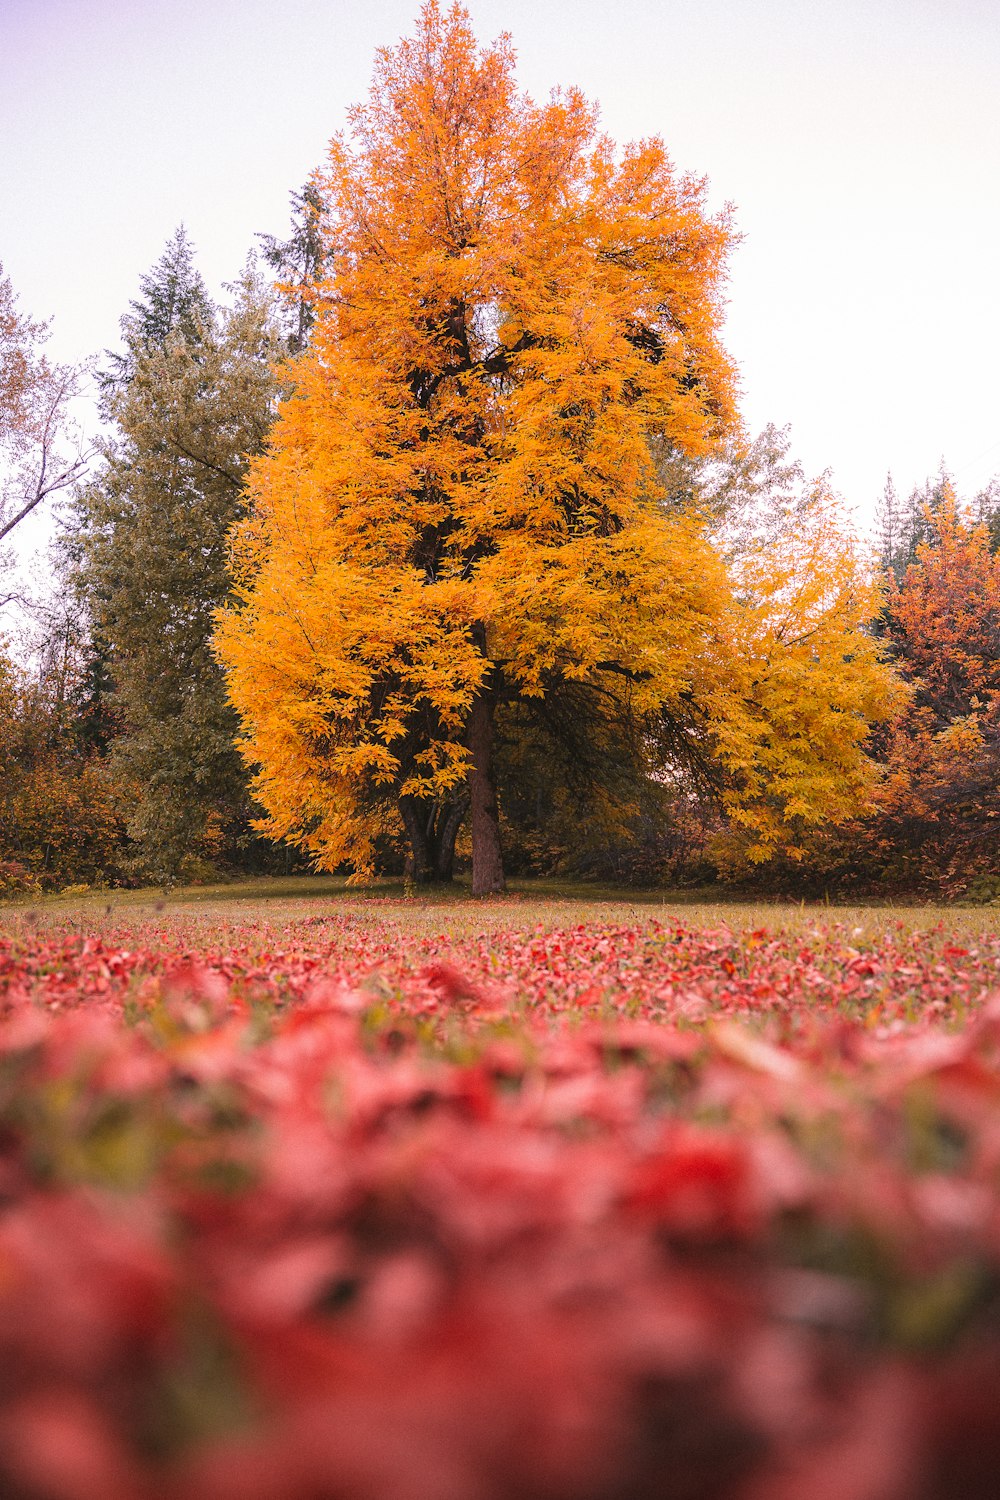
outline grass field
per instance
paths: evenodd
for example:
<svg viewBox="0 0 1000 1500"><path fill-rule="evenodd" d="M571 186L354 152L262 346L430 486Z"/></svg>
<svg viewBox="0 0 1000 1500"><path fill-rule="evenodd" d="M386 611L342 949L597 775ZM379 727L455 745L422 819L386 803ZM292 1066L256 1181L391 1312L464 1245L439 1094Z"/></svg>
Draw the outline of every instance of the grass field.
<svg viewBox="0 0 1000 1500"><path fill-rule="evenodd" d="M918 902L838 903L766 901L687 890L624 890L584 883L550 880L513 881L507 897L474 901L464 885L423 891L388 881L360 889L335 876L258 877L213 885L90 892L0 901L0 931L17 932L30 927L67 927L96 932L173 928L217 934L258 925L271 929L333 915L359 920L368 917L415 935L465 936L493 928L524 931L586 924L629 925L676 919L688 927L707 928L727 927L735 933L759 931L798 933L843 927L864 943L877 942L884 933L899 927L920 931L941 927L961 935L1000 933L1000 910L989 906L938 905Z"/></svg>

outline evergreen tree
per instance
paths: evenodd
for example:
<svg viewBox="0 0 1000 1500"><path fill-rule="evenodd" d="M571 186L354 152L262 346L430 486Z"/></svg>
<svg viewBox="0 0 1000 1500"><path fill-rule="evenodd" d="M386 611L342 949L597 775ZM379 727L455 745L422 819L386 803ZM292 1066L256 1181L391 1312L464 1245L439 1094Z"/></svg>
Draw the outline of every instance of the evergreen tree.
<svg viewBox="0 0 1000 1500"><path fill-rule="evenodd" d="M901 502L890 474L877 509L879 563L884 574L892 576L897 584L901 582L907 570L916 560L919 548L930 541L933 531L933 519L953 495L952 481L943 462L938 475L913 488L905 501Z"/></svg>
<svg viewBox="0 0 1000 1500"><path fill-rule="evenodd" d="M326 207L319 185L309 180L300 191L291 194L292 227L289 239L282 241L271 235L260 234L264 259L276 274L276 279L286 298L284 322L289 353L296 354L303 350L316 317L314 297L316 287L322 276L328 248L323 229L323 216Z"/></svg>
<svg viewBox="0 0 1000 1500"><path fill-rule="evenodd" d="M234 747L235 721L210 644L214 612L229 596L226 532L243 511L242 488L248 458L263 446L277 389L271 366L282 350L273 302L261 279L249 267L235 286L232 307L220 312L209 302L182 230L142 284L143 298L121 322L126 348L106 386L108 414L117 426L99 474L77 497L77 574L114 683L112 702L120 728L109 753L133 848L133 870L141 876L165 881L191 871L197 858L233 858L248 841L252 812L243 769Z"/></svg>
<svg viewBox="0 0 1000 1500"><path fill-rule="evenodd" d="M882 495L876 507L878 557L881 570L886 573L890 572L899 580L905 570L905 565L901 561L902 554L901 539L904 527L902 508L892 475L888 473Z"/></svg>
<svg viewBox="0 0 1000 1500"><path fill-rule="evenodd" d="M193 248L181 224L168 242L160 259L140 280L140 298L130 302L129 310L119 322L125 349L121 352L108 352L108 367L100 377L107 404L114 389L128 386L135 377L143 356L162 349L172 333L196 344L213 325L215 312L205 284L195 265Z"/></svg>
<svg viewBox="0 0 1000 1500"><path fill-rule="evenodd" d="M993 477L974 497L971 509L973 517L977 523L985 526L989 536L990 551L995 556L1000 550L1000 477Z"/></svg>

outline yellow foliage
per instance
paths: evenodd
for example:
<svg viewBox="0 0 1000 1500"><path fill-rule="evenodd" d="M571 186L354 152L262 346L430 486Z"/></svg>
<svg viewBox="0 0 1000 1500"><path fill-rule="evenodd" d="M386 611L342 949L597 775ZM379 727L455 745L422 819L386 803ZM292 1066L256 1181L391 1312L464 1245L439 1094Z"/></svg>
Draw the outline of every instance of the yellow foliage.
<svg viewBox="0 0 1000 1500"><path fill-rule="evenodd" d="M835 824L864 810L876 789L876 767L862 752L871 725L888 720L901 708L907 693L882 659L881 648L865 627L880 609L880 591L860 557L833 499L820 487L779 544L746 553L733 567L734 588L725 623L730 661L728 681L712 716L715 751L728 773L722 801L734 825L747 831L744 852L753 862L765 859L778 849L796 853L795 830L829 822Z"/></svg>
<svg viewBox="0 0 1000 1500"><path fill-rule="evenodd" d="M233 538L238 603L220 618L217 642L272 835L295 840L324 865L370 869L378 839L399 830L398 800L459 801L470 778L492 774L471 745L473 712L506 701L540 701L566 683L582 684L651 728L668 719L716 765L728 810L766 855L792 823L838 815L863 793L866 773L860 745L888 695L888 678L860 624L873 613L872 592L824 507L815 506L813 530L730 571L703 517L665 509L649 449L654 438L692 456L707 452L736 426L733 370L719 340L725 259L734 237L727 214L706 215L703 181L677 175L658 139L617 151L597 130L595 110L572 90L539 107L516 93L508 42L478 52L464 11L424 7L415 38L379 55L374 87L315 179L328 208L329 277L317 287L313 344L286 372L292 384L267 451L250 469L251 514Z"/></svg>

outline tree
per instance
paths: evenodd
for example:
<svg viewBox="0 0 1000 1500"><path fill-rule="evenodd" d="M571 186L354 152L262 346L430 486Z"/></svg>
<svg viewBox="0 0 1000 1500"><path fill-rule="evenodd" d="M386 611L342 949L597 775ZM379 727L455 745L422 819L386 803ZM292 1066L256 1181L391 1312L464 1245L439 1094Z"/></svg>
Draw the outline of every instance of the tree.
<svg viewBox="0 0 1000 1500"><path fill-rule="evenodd" d="M102 883L116 880L121 874L122 829L114 805L113 789L102 759L93 753L80 729L81 641L70 618L64 618L47 634L35 666L17 665L0 650L0 895L19 890L58 889L73 883Z"/></svg>
<svg viewBox="0 0 1000 1500"><path fill-rule="evenodd" d="M40 360L39 347L45 335L45 325L18 311L16 293L0 262L0 435L4 438L19 429L30 413L33 387L38 378Z"/></svg>
<svg viewBox="0 0 1000 1500"><path fill-rule="evenodd" d="M887 602L894 656L904 676L918 686L920 703L931 710L937 728L970 715L1000 694L1000 559L991 555L989 531L984 524L971 524L962 517L951 481L944 480L938 505L924 508L928 538L916 546L916 557L899 584L891 580Z"/></svg>
<svg viewBox="0 0 1000 1500"><path fill-rule="evenodd" d="M143 279L143 297L122 322L125 347L105 385L107 411L118 429L104 449L102 470L78 496L76 532L70 543L78 584L86 599L94 629L93 694L106 696L108 675L113 683L112 706L118 729L110 749L113 778L123 794L135 874L163 880L175 878L207 858L235 858L250 836L251 807L244 769L234 748L236 723L210 643L214 612L229 595L226 532L243 510L242 489L248 457L264 445L277 387L270 367L282 348L270 293L249 268L233 288L233 305L223 312L212 307L181 230L151 274Z"/></svg>
<svg viewBox="0 0 1000 1500"><path fill-rule="evenodd" d="M868 817L847 827L837 842L821 853L830 882L909 889L935 889L954 894L980 882L988 895L1000 891L997 827L1000 816L1000 559L991 553L989 527L960 505L946 476L930 487L920 520L924 539L914 542L913 559L899 576L889 574L883 622L886 642L908 694L882 737L881 757L886 770L875 808Z"/></svg>
<svg viewBox="0 0 1000 1500"><path fill-rule="evenodd" d="M780 850L800 861L817 831L844 823L873 802L879 770L868 753L871 730L897 714L903 694L869 625L880 605L881 591L827 482L820 478L784 510L784 522L776 529L766 524L730 562L734 593L724 637L729 653L725 696L717 704L707 735L727 775L719 797L732 826L719 851L724 868L738 854L737 864L762 862Z"/></svg>
<svg viewBox="0 0 1000 1500"><path fill-rule="evenodd" d="M47 334L46 326L19 312L13 287L0 264L0 543L52 496L66 491L83 477L89 458L79 445L73 446L67 424L68 406L79 392L81 376L77 369L47 361L41 347Z"/></svg>
<svg viewBox="0 0 1000 1500"><path fill-rule="evenodd" d="M196 268L193 248L184 226L180 224L168 242L163 253L151 270L140 278L140 297L129 302L129 311L119 320L124 350L107 352L107 365L100 377L106 400L110 401L114 392L128 387L135 378L144 359L163 350L172 335L194 346L202 342L206 331L214 325L216 312L203 279Z"/></svg>
<svg viewBox="0 0 1000 1500"><path fill-rule="evenodd" d="M316 184L308 181L300 191L292 194L292 230L288 240L282 241L271 235L260 234L264 259L276 274L279 288L286 296L285 324L288 349L293 355L303 352L315 319L314 303L316 290L326 260L327 248L322 226L325 204Z"/></svg>
<svg viewBox="0 0 1000 1500"><path fill-rule="evenodd" d="M667 506L652 452L655 445L698 459L736 428L733 370L719 339L726 257L734 238L729 213L706 214L704 180L676 175L658 139L617 152L597 131L595 110L574 90L539 107L517 94L508 39L479 52L465 10L431 2L422 9L415 37L379 54L372 91L315 179L327 208L328 252L309 349L288 369L295 388L282 406L268 451L250 467L251 513L233 538L238 603L223 614L217 640L270 830L305 847L321 865L370 869L378 842L404 827L415 879L447 874L460 820L471 817L473 893L503 888L494 743L498 716L603 718L627 731L667 776L683 763L711 767L723 796L766 848L783 816L820 816L838 797L810 759L810 732L854 768L881 677L869 645L833 631L834 672L820 624L831 590L845 598L858 579L818 583L811 604L756 568L765 596L750 607L738 597L702 507ZM838 689L800 716L784 702L794 665L802 691ZM770 744L794 719L805 777L791 768L789 747ZM782 634L786 614L802 635Z"/></svg>
<svg viewBox="0 0 1000 1500"><path fill-rule="evenodd" d="M916 546L915 558L900 581L891 583L886 606L891 646L898 670L911 687L911 703L894 727L888 754L890 776L880 816L869 834L891 874L912 884L961 891L977 880L991 882L990 894L996 894L1000 868L996 833L1000 810L1000 559L991 553L989 527L964 513L947 478L943 480L936 506L924 508L925 539Z"/></svg>
<svg viewBox="0 0 1000 1500"><path fill-rule="evenodd" d="M989 546L992 554L1000 553L1000 476L993 476L975 496L972 502L972 514L978 523L986 526L989 536Z"/></svg>
<svg viewBox="0 0 1000 1500"><path fill-rule="evenodd" d="M877 541L880 567L888 575L901 576L909 559L911 541L902 508L892 475L888 472L882 495L876 507L876 519L878 527Z"/></svg>
<svg viewBox="0 0 1000 1500"><path fill-rule="evenodd" d="M887 575L891 574L898 585L909 566L916 561L919 547L934 535L934 517L940 509L955 501L955 493L953 483L943 462L937 476L913 488L905 501L900 500L890 474L877 511L879 530L879 561L882 571ZM988 500L988 489L978 499L984 503Z"/></svg>
<svg viewBox="0 0 1000 1500"><path fill-rule="evenodd" d="M796 819L786 812L768 827L764 841L724 824L718 805L739 788L740 772L726 762L718 729L690 713L689 738L679 746L663 732L677 724L631 721L618 705L611 714L579 687L538 704L501 711L499 726L507 836L520 867L547 873L554 869L647 883L707 876L713 852L726 867L741 873L752 848L756 857L789 836ZM751 442L737 429L709 452L692 456L657 439L652 446L666 511L698 514L739 591L744 640L754 639L746 617L801 569L823 581L819 593L803 593L766 650L790 667L797 627L812 652L821 635L829 653L865 629L860 602L873 596L825 484L808 485L800 464L791 457L788 431L768 426ZM872 770L863 762L847 767L852 798ZM766 691L757 694L756 715L775 713ZM781 731L775 742L790 759L796 739ZM726 708L731 722L750 709L749 698ZM816 697L815 682L802 677L804 699ZM758 616L757 645L765 643L764 611ZM767 823L759 804L753 811L756 824ZM813 671L815 663L799 660L799 669ZM732 684L738 683L743 663L733 669ZM802 550L806 538L812 538L812 553ZM829 587L839 571L841 588ZM821 701L830 708L829 687ZM827 753L826 773L835 771Z"/></svg>

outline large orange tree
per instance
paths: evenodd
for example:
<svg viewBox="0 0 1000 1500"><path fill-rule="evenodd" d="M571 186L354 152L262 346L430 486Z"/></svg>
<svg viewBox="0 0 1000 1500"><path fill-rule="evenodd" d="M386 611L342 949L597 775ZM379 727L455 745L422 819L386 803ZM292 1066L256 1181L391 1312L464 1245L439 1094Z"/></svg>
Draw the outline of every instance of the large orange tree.
<svg viewBox="0 0 1000 1500"><path fill-rule="evenodd" d="M316 315L309 348L295 361L269 449L251 468L249 516L233 537L237 603L220 620L218 642L271 832L306 847L320 865L370 870L382 840L407 835L414 878L447 877L459 824L471 819L474 893L503 888L493 745L496 712L568 705L578 728L592 710L604 736L619 721L669 775L687 757L720 769L720 787L764 853L787 817L824 815L862 776L859 745L884 683L868 643L844 644L872 603L855 576L796 599L785 578L748 602L696 506L667 507L650 455L652 442L697 457L736 428L733 369L720 341L721 295L733 233L728 213L707 213L704 181L676 173L659 139L617 150L598 130L595 110L574 90L537 105L517 91L509 40L480 49L461 6L445 12L430 0L412 38L378 55L373 87L314 180L325 208L326 269L312 291ZM775 636L776 622L798 609L806 646ZM793 674L808 712L796 720Z"/></svg>

